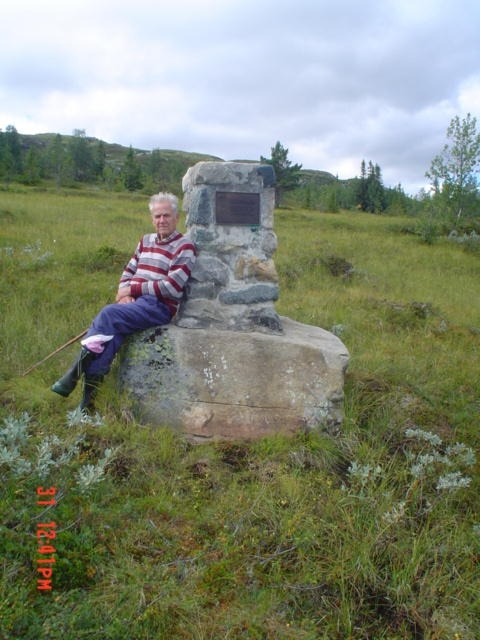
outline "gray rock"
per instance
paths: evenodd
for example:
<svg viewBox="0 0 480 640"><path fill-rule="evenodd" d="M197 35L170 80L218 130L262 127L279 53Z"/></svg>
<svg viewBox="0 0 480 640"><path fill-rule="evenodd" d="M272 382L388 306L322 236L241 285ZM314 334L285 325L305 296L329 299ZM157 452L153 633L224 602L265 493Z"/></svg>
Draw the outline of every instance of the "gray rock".
<svg viewBox="0 0 480 640"><path fill-rule="evenodd" d="M196 224L207 226L213 222L214 216L211 197L207 189L208 188L201 188L194 191L189 197L188 203L189 215L187 221L187 225ZM183 206L186 206L185 201Z"/></svg>
<svg viewBox="0 0 480 640"><path fill-rule="evenodd" d="M196 283L195 281L191 281L187 284L186 291L188 301L197 298L216 299L218 294L218 287L213 281Z"/></svg>
<svg viewBox="0 0 480 640"><path fill-rule="evenodd" d="M280 317L274 309L270 307L265 308L258 308L260 309L253 308L248 315L249 324L257 328L257 330L266 330L270 332L279 334L283 333L283 328Z"/></svg>
<svg viewBox="0 0 480 640"><path fill-rule="evenodd" d="M234 184L238 186L241 185L250 185L254 184L258 190L263 189L263 176L259 174L257 170L259 165L255 163L223 162L213 161L204 161L196 164L188 170L183 179L182 186L184 191L188 191L192 186L205 184L221 186Z"/></svg>
<svg viewBox="0 0 480 640"><path fill-rule="evenodd" d="M218 258L202 252L195 263L191 278L193 281L204 282L210 281L223 286L227 284L229 280L229 270L227 265Z"/></svg>
<svg viewBox="0 0 480 640"><path fill-rule="evenodd" d="M186 434L192 441L251 439L277 433L293 434L301 430L320 429L337 430L343 418L343 382L349 356L346 348L336 336L320 328L301 324L282 317L283 335L257 332L239 333L211 328L189 329L171 325L134 334L125 346L119 372L120 387L131 396L134 410L141 421L154 426L168 426Z"/></svg>
<svg viewBox="0 0 480 640"><path fill-rule="evenodd" d="M244 304L246 305L259 302L273 301L278 299L278 285L268 284L257 284L237 290L232 290L221 292L219 296L219 301L224 304Z"/></svg>
<svg viewBox="0 0 480 640"><path fill-rule="evenodd" d="M263 183L264 187L271 187L275 185L276 181L275 171L272 165L261 165L257 168L257 172L261 175L263 179Z"/></svg>

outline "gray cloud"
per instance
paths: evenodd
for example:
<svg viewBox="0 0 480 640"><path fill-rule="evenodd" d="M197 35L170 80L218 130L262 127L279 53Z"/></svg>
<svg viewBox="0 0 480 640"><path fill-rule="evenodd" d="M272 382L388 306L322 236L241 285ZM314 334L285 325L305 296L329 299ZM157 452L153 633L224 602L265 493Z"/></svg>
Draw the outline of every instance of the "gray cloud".
<svg viewBox="0 0 480 640"><path fill-rule="evenodd" d="M305 167L326 170L346 178L358 173L361 159L376 161L382 168L386 184L402 183L411 194L424 184L424 172L445 141L445 131L453 115L480 115L480 83L478 30L480 11L477 0L382 0L340 0L334 3L323 0L241 0L137 0L136 4L122 0L71 0L61 5L53 0L19 0L2 12L7 23L21 25L20 30L10 30L0 44L0 126L14 124L20 132L58 131L68 133L83 127L89 135L142 148L172 148L210 153L228 159L255 159L267 154L278 139L290 149L291 159Z"/></svg>

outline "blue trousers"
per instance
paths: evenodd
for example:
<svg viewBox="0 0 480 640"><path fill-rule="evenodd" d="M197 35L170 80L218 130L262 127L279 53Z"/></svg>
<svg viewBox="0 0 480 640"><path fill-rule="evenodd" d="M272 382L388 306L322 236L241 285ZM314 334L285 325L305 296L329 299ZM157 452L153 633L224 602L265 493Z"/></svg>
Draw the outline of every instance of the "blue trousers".
<svg viewBox="0 0 480 640"><path fill-rule="evenodd" d="M105 306L96 316L86 334L86 338L97 335L112 336L114 337L104 343L104 349L88 366L86 373L90 375L103 375L109 372L111 364L127 335L142 330L155 326L167 324L171 321L171 313L168 307L154 296L147 295L137 298L135 302L125 304L115 303Z"/></svg>

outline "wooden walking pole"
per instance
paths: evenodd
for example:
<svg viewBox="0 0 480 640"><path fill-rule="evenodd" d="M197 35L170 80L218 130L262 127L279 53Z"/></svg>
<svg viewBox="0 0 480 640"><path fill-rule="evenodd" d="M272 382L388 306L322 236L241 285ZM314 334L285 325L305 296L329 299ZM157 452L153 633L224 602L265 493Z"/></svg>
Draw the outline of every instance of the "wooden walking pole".
<svg viewBox="0 0 480 640"><path fill-rule="evenodd" d="M51 353L44 358L27 369L21 376L25 376L39 366L58 353L75 342L81 339L87 332L85 329L83 332L72 338L64 344L56 349Z"/></svg>

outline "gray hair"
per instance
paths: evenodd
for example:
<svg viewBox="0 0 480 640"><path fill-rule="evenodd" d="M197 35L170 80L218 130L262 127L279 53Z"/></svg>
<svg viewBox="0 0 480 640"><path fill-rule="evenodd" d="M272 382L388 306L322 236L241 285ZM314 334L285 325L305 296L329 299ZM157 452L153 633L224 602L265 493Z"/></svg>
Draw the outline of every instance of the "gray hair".
<svg viewBox="0 0 480 640"><path fill-rule="evenodd" d="M178 198L174 194L167 192L162 192L152 195L149 202L149 209L151 213L155 204L159 202L167 202L171 205L173 213L178 213Z"/></svg>

